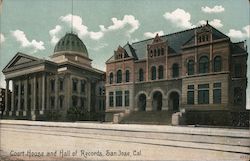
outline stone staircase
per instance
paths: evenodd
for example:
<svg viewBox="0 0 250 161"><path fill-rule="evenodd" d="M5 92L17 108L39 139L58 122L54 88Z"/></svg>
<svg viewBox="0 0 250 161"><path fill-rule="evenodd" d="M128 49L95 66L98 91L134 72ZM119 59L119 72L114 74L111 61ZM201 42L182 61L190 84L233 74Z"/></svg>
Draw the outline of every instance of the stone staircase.
<svg viewBox="0 0 250 161"><path fill-rule="evenodd" d="M172 114L175 113L172 111L134 111L136 112L131 112L131 113L123 117L119 123L122 124L146 124L163 125L171 125Z"/></svg>

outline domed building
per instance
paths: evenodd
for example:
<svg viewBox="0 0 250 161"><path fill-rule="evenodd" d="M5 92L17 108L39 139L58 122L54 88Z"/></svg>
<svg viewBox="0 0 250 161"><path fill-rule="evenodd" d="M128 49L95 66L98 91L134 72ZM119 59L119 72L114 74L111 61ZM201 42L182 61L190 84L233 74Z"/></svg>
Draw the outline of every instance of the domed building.
<svg viewBox="0 0 250 161"><path fill-rule="evenodd" d="M85 45L77 35L72 33L67 33L64 37L59 40L54 49L54 53L50 56L51 60L40 59L29 55L18 52L3 70L3 72L6 78L6 87L8 90L11 82L12 84L11 106L7 100L3 113L4 117L10 117L20 119L43 120L59 119L62 120L73 118L77 116L79 120L94 119L100 119L100 117L96 118L91 117L92 115L97 116L105 110L105 105L104 72L92 67L88 51Z"/></svg>

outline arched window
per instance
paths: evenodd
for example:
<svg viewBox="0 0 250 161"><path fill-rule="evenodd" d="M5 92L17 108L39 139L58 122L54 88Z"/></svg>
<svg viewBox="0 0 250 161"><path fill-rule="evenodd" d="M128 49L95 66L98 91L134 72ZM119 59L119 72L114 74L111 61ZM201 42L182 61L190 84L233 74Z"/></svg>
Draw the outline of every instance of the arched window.
<svg viewBox="0 0 250 161"><path fill-rule="evenodd" d="M126 70L126 82L129 82L130 80L130 74L129 70Z"/></svg>
<svg viewBox="0 0 250 161"><path fill-rule="evenodd" d="M156 68L157 67L153 66L151 68L151 80L156 80Z"/></svg>
<svg viewBox="0 0 250 161"><path fill-rule="evenodd" d="M144 81L144 72L142 68L140 68L139 71L139 81Z"/></svg>
<svg viewBox="0 0 250 161"><path fill-rule="evenodd" d="M202 56L199 61L199 73L208 73L209 69L209 64L208 57L206 56Z"/></svg>
<svg viewBox="0 0 250 161"><path fill-rule="evenodd" d="M214 72L220 72L221 70L222 63L221 58L221 56L216 56L214 59Z"/></svg>
<svg viewBox="0 0 250 161"><path fill-rule="evenodd" d="M158 79L163 79L163 71L164 69L162 65L160 65L158 69Z"/></svg>
<svg viewBox="0 0 250 161"><path fill-rule="evenodd" d="M187 71L188 75L193 75L194 73L194 61L193 60L189 60L187 65L187 69L188 73Z"/></svg>
<svg viewBox="0 0 250 161"><path fill-rule="evenodd" d="M172 67L172 74L173 78L178 77L179 77L179 65L176 63L174 63Z"/></svg>
<svg viewBox="0 0 250 161"><path fill-rule="evenodd" d="M109 78L109 83L112 84L113 84L113 73L110 73Z"/></svg>
<svg viewBox="0 0 250 161"><path fill-rule="evenodd" d="M123 71L119 70L117 72L117 83L121 83L122 81L122 72Z"/></svg>

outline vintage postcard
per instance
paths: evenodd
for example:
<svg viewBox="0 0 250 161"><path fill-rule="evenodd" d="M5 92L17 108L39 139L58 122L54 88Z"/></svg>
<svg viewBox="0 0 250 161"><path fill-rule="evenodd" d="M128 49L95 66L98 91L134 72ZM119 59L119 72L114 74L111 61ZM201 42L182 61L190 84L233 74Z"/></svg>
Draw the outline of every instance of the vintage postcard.
<svg viewBox="0 0 250 161"><path fill-rule="evenodd" d="M0 0L0 137L0 161L62 161L176 161L250 161L250 90L248 80L250 76L249 42L250 38L250 4L248 0L142 0Z"/></svg>

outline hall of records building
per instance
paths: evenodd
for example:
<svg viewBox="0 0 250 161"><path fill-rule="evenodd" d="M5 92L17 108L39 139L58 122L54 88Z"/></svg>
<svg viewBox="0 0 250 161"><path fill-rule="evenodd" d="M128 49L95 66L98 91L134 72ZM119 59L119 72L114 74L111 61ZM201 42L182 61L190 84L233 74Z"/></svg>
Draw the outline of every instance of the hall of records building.
<svg viewBox="0 0 250 161"><path fill-rule="evenodd" d="M105 79L104 72L96 69L91 66L91 60L89 57L87 49L83 42L78 37L78 36L72 33L68 33L55 45L54 52L51 56L51 61L34 57L20 52L16 54L3 70L6 80L6 88L9 89L10 81L12 84L11 105L8 100L10 96L6 94L5 108L3 113L4 117L38 120L36 119L46 119L46 115L50 116L53 111L58 115L59 114L64 120L67 114L67 110L72 107L87 112L99 112L105 110L105 106L104 83Z"/></svg>
<svg viewBox="0 0 250 161"><path fill-rule="evenodd" d="M207 23L202 26L187 30L163 36L156 35L154 38L140 41L131 44L127 43L124 47L119 46L112 56L106 62L106 119L111 120L114 114L124 112L127 110L134 111L175 111L202 110L211 111L215 110L226 111L242 111L246 110L247 64L248 53L244 42L232 43L230 38Z"/></svg>

